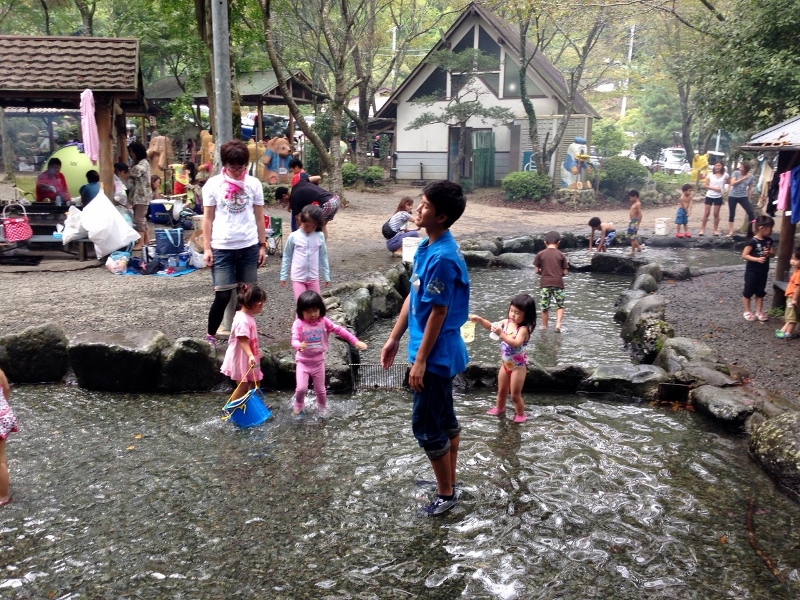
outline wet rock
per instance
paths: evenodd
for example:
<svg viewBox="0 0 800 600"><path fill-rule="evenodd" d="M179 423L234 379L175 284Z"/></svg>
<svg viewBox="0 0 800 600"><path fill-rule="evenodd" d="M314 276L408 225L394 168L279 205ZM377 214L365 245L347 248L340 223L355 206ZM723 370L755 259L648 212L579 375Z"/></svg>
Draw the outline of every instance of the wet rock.
<svg viewBox="0 0 800 600"><path fill-rule="evenodd" d="M513 253L536 253L536 241L533 236L519 236L501 240L502 242L500 254Z"/></svg>
<svg viewBox="0 0 800 600"><path fill-rule="evenodd" d="M399 313L403 303L403 298L397 291L389 280L382 274L376 274L371 276L363 282L371 295L372 301L372 308L374 315L379 318L387 318L395 316Z"/></svg>
<svg viewBox="0 0 800 600"><path fill-rule="evenodd" d="M394 288L403 299L408 295L410 290L409 281L411 264L402 262L383 272L384 276Z"/></svg>
<svg viewBox="0 0 800 600"><path fill-rule="evenodd" d="M650 365L600 365L586 378L580 382L577 388L578 392L605 394L610 398L637 398L649 401L656 399L659 384L669 381L670 377L663 369Z"/></svg>
<svg viewBox="0 0 800 600"><path fill-rule="evenodd" d="M372 306L372 298L368 289L362 287L342 302L342 313L344 314L347 325L358 335L367 330L374 323L374 316Z"/></svg>
<svg viewBox="0 0 800 600"><path fill-rule="evenodd" d="M672 326L664 320L666 302L663 296L657 295L651 295L636 302L622 326L621 336L628 346L632 358L638 362L643 363L652 362L661 350L664 337L671 337L675 334Z"/></svg>
<svg viewBox="0 0 800 600"><path fill-rule="evenodd" d="M699 410L711 416L728 428L735 431L743 431L745 421L754 411L757 400L740 388L720 388L709 385L697 387L690 392L691 401Z"/></svg>
<svg viewBox="0 0 800 600"><path fill-rule="evenodd" d="M220 363L216 354L210 345L204 340L192 338L179 338L173 345L164 351L163 362L159 379L159 390L165 392L173 392L211 390L221 379Z"/></svg>
<svg viewBox="0 0 800 600"><path fill-rule="evenodd" d="M483 268L491 266L494 259L495 255L488 251L463 251L462 254L468 267L479 267Z"/></svg>
<svg viewBox="0 0 800 600"><path fill-rule="evenodd" d="M754 429L749 440L750 452L763 469L794 495L795 499L800 500L800 412L789 412L769 419Z"/></svg>
<svg viewBox="0 0 800 600"><path fill-rule="evenodd" d="M595 252L592 256L591 264L593 272L599 273L622 274L634 274L637 268L645 263L644 259L638 257L634 257L617 254L613 254L606 252Z"/></svg>
<svg viewBox="0 0 800 600"><path fill-rule="evenodd" d="M553 389L553 379L550 373L543 367L534 360L529 357L528 361L526 377L522 388L527 391L541 392Z"/></svg>
<svg viewBox="0 0 800 600"><path fill-rule="evenodd" d="M534 254L522 253L504 253L494 258L493 266L512 269L533 269Z"/></svg>
<svg viewBox="0 0 800 600"><path fill-rule="evenodd" d="M466 388L476 388L495 387L497 384L498 364L492 362L470 361L463 373L463 377L466 383Z"/></svg>
<svg viewBox="0 0 800 600"><path fill-rule="evenodd" d="M647 239L647 247L688 247L688 243L682 239L668 236L658 236L654 235Z"/></svg>
<svg viewBox="0 0 800 600"><path fill-rule="evenodd" d="M91 332L78 334L68 342L68 352L70 363L74 371L80 387L100 391L123 392L143 392L156 390L160 376L163 357L162 352L172 345L163 333L153 330L108 334Z"/></svg>
<svg viewBox="0 0 800 600"><path fill-rule="evenodd" d="M636 290L627 290L621 293L615 303L616 311L613 318L616 323L624 323L633 307L638 301L648 295L645 291L638 289Z"/></svg>
<svg viewBox="0 0 800 600"><path fill-rule="evenodd" d="M714 368L715 365L706 363L696 362L691 362L686 364L683 368L674 373L676 383L680 383L696 387L707 385L719 387L731 387L739 385L739 382L722 372Z"/></svg>
<svg viewBox="0 0 800 600"><path fill-rule="evenodd" d="M592 272L592 267L590 263L584 264L578 264L568 261L569 271L574 272Z"/></svg>
<svg viewBox="0 0 800 600"><path fill-rule="evenodd" d="M641 290L647 293L655 293L658 289L658 285L655 278L651 275L647 273L642 273L635 278L631 285L631 290Z"/></svg>
<svg viewBox="0 0 800 600"><path fill-rule="evenodd" d="M670 280L687 280L691 278L691 272L689 266L684 264L677 264L662 269L663 278Z"/></svg>
<svg viewBox="0 0 800 600"><path fill-rule="evenodd" d="M663 275L662 270L659 264L651 262L638 267L635 273L635 278L645 273L652 276L657 283L663 280Z"/></svg>
<svg viewBox="0 0 800 600"><path fill-rule="evenodd" d="M36 383L61 381L69 367L67 348L68 340L62 328L54 324L44 324L29 327L16 334L11 334L0 337L0 367L12 383Z"/></svg>
<svg viewBox="0 0 800 600"><path fill-rule="evenodd" d="M570 249L584 247L588 247L588 237L581 235L577 235L572 232L563 232L561 235L561 239L559 245L559 249Z"/></svg>
<svg viewBox="0 0 800 600"><path fill-rule="evenodd" d="M467 240L459 244L463 252L464 251L487 251L495 255L502 253L503 243L499 238L479 238L481 239Z"/></svg>
<svg viewBox="0 0 800 600"><path fill-rule="evenodd" d="M551 390L556 391L572 393L576 392L581 381L589 377L592 373L592 369L574 365L565 365L563 366L551 367L547 368L550 378Z"/></svg>
<svg viewBox="0 0 800 600"><path fill-rule="evenodd" d="M263 378L261 382L261 387L268 389L278 389L278 361L271 348L261 348L260 367L262 372Z"/></svg>
<svg viewBox="0 0 800 600"><path fill-rule="evenodd" d="M719 358L716 351L706 344L694 339L685 337L676 337L664 340L663 351L670 351L682 359L682 364L694 361L699 361L718 362Z"/></svg>
<svg viewBox="0 0 800 600"><path fill-rule="evenodd" d="M295 389L296 385L296 367L294 357L294 350L290 349L282 349L272 352L275 368L274 372L275 382L275 388L280 389Z"/></svg>
<svg viewBox="0 0 800 600"><path fill-rule="evenodd" d="M329 343L329 348L325 355L326 379L327 388L332 392L339 392L348 391L353 388L353 378L350 363L358 363L359 360L358 351L346 342L337 338L331 337Z"/></svg>

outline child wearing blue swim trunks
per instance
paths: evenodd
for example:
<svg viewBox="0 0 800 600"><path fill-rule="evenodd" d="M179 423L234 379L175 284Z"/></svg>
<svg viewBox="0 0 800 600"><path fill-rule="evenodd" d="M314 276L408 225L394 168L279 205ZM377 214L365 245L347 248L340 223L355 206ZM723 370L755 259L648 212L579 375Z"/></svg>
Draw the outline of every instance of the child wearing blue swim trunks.
<svg viewBox="0 0 800 600"><path fill-rule="evenodd" d="M676 237L681 238L691 238L691 234L688 230L688 220L691 214L693 202L693 188L692 184L687 183L682 186L682 194L679 199L679 205L676 212L675 224L677 229ZM685 229L681 233L681 225Z"/></svg>
<svg viewBox="0 0 800 600"><path fill-rule="evenodd" d="M413 262L410 290L393 329L381 352L381 365L387 370L394 361L402 334L409 329L408 357L410 362L409 385L414 392L412 415L412 432L429 459L436 479L437 493L432 502L421 511L428 516L442 515L458 503L454 487L457 457L461 428L454 412L452 386L453 378L467 367L468 357L460 332L461 325L468 319L469 279L465 262L449 228L464 212L466 201L461 186L451 181L433 181L425 187L414 217L415 225L426 230L427 236L418 247Z"/></svg>
<svg viewBox="0 0 800 600"><path fill-rule="evenodd" d="M627 231L631 246L631 254L635 254L636 251L642 251L645 247L638 242L638 228L642 221L642 206L640 201L639 192L636 190L631 190L627 193L631 203L629 213L630 219Z"/></svg>
<svg viewBox="0 0 800 600"><path fill-rule="evenodd" d="M591 229L589 240L589 253L591 253L595 245L597 252L606 252L608 247L616 236L616 230L612 222L602 223L599 217L592 217L588 223ZM595 232L597 232L598 237L595 240Z"/></svg>

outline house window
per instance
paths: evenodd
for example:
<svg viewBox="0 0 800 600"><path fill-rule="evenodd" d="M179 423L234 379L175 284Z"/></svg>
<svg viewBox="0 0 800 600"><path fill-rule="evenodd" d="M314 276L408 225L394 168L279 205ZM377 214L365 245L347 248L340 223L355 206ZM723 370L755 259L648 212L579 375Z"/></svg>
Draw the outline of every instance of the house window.
<svg viewBox="0 0 800 600"><path fill-rule="evenodd" d="M504 97L520 97L520 91L519 68L517 64L506 55L505 62L503 66L504 72ZM542 97L545 95L538 86L528 77L526 77L527 93L529 97Z"/></svg>
<svg viewBox="0 0 800 600"><path fill-rule="evenodd" d="M436 97L444 97L446 93L447 79L447 72L437 66L432 73L427 78L417 89L408 101L412 101L425 97L435 96Z"/></svg>
<svg viewBox="0 0 800 600"><path fill-rule="evenodd" d="M493 59L489 70L499 70L500 66L501 51L500 47L490 35L481 27L479 27L478 49L484 54Z"/></svg>
<svg viewBox="0 0 800 600"><path fill-rule="evenodd" d="M474 48L474 32L473 28L470 28L456 45L452 49L452 53L457 53L461 52L465 50Z"/></svg>
<svg viewBox="0 0 800 600"><path fill-rule="evenodd" d="M451 97L456 95L463 87L467 85L472 77L470 74L458 73L451 73Z"/></svg>
<svg viewBox="0 0 800 600"><path fill-rule="evenodd" d="M499 86L500 76L499 72L495 73L484 73L480 75L480 78L483 82L495 95L499 97Z"/></svg>

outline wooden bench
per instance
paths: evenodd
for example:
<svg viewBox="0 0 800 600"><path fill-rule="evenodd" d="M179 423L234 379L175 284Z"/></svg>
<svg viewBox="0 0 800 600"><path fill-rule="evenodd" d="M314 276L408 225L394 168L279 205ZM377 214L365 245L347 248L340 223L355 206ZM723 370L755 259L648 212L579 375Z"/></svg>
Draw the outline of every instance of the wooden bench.
<svg viewBox="0 0 800 600"><path fill-rule="evenodd" d="M45 244L58 244L61 250L70 254L77 255L80 262L83 262L87 260L87 246L92 243L88 237L81 238L73 241L66 245L64 245L61 239L54 238L52 235L35 235L27 240L28 243ZM77 244L77 252L72 252L69 248L72 244Z"/></svg>

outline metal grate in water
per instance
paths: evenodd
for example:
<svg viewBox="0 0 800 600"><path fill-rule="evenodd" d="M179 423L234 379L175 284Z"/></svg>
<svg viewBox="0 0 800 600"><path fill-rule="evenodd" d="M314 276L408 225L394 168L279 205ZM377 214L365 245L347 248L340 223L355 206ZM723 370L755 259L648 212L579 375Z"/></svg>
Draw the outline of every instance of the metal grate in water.
<svg viewBox="0 0 800 600"><path fill-rule="evenodd" d="M406 386L408 366L402 363L398 364L394 364L388 369L384 369L382 365L378 363L350 363L350 367L353 374L353 383L354 391L362 389L380 389L402 388Z"/></svg>

